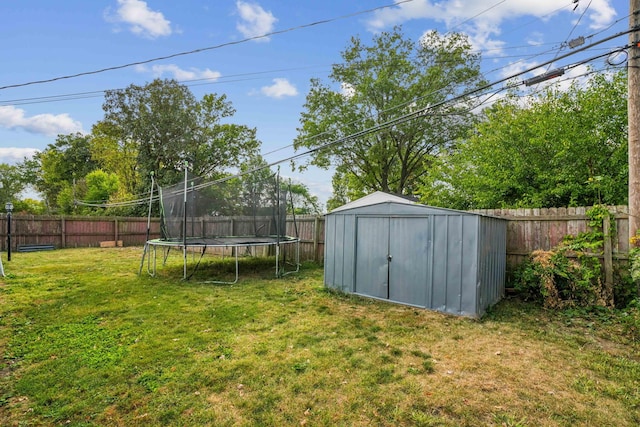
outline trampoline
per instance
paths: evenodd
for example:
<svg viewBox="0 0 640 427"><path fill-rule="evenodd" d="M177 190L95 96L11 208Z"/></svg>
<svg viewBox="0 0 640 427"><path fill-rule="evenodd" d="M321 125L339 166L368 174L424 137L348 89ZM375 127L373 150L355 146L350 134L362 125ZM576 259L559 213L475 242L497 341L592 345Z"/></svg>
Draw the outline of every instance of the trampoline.
<svg viewBox="0 0 640 427"><path fill-rule="evenodd" d="M197 270L208 249L224 253L230 250L235 264L235 277L233 281L211 279L203 282L208 283L235 284L239 280L240 253L243 248L250 253L261 247L275 254L275 276L279 277L300 271L300 248L295 217L293 223L296 236L287 236L286 231L286 218L287 190L280 186L279 174L272 173L231 178L226 181L204 184L201 179L191 176L185 171L184 182L167 188L158 187L161 219L161 239L146 239L138 274L142 274L145 265L150 276L155 276L157 272L158 247L162 250L162 265L166 263L169 252L173 249L180 249L183 254L183 280L189 280ZM285 271L287 248L292 248L292 270ZM190 267L187 255L199 253L199 258ZM152 194L150 198L148 229L150 225Z"/></svg>

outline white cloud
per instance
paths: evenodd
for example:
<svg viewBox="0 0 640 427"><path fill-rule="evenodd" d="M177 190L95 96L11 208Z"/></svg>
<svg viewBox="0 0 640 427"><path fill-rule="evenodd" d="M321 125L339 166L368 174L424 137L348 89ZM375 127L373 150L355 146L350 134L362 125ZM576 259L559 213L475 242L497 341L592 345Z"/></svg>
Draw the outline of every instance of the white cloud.
<svg viewBox="0 0 640 427"><path fill-rule="evenodd" d="M288 96L295 96L299 94L297 88L286 79L282 78L275 78L272 85L262 87L260 91L262 94L272 98L282 98Z"/></svg>
<svg viewBox="0 0 640 427"><path fill-rule="evenodd" d="M41 150L33 148L26 148L10 147L5 148L0 148L0 163L15 164L22 161L25 157L30 158L37 152Z"/></svg>
<svg viewBox="0 0 640 427"><path fill-rule="evenodd" d="M553 84L555 83L560 90L565 91L569 89L572 84L576 84L579 86L583 86L587 84L589 80L592 76L589 73L589 69L588 65L582 64L567 71L563 76L556 80L552 79L548 81L548 84Z"/></svg>
<svg viewBox="0 0 640 427"><path fill-rule="evenodd" d="M411 2L401 4L396 8L386 8L375 12L373 18L368 21L369 30L377 31L414 19L436 19L442 12L439 6L433 5L427 0L415 0Z"/></svg>
<svg viewBox="0 0 640 427"><path fill-rule="evenodd" d="M529 45L534 46L538 46L543 44L544 42L544 34L540 32L536 31L535 31L531 33L530 33L526 40Z"/></svg>
<svg viewBox="0 0 640 427"><path fill-rule="evenodd" d="M236 28L247 38L259 37L273 31L274 25L277 20L271 12L267 12L259 5L255 3L250 3L241 1L237 1L236 4L238 13L242 21L237 23ZM268 36L255 39L255 41L259 41L264 42L269 40Z"/></svg>
<svg viewBox="0 0 640 427"><path fill-rule="evenodd" d="M162 36L168 36L173 32L170 21L166 19L161 12L151 10L145 1L139 0L117 0L119 6L113 15L107 11L105 18L111 22L127 24L131 32L137 35L153 39Z"/></svg>
<svg viewBox="0 0 640 427"><path fill-rule="evenodd" d="M181 68L174 64L169 64L165 65L154 65L150 67L142 65L136 66L136 71L143 73L150 73L156 77L161 77L167 73L177 80L182 81L186 81L202 79L210 79L215 80L219 79L222 75L220 72L207 69L202 70L192 67L186 70Z"/></svg>
<svg viewBox="0 0 640 427"><path fill-rule="evenodd" d="M30 133L47 135L48 136L55 136L59 134L65 134L78 132L82 132L82 124L74 120L66 113L56 115L50 114L40 114L29 117L26 116L24 110L10 106L0 106L0 127L8 129L22 129Z"/></svg>
<svg viewBox="0 0 640 427"><path fill-rule="evenodd" d="M615 11L608 0L591 0L589 8L590 14L588 15L591 22L590 28L596 30L604 28L613 22L616 15ZM581 4L580 7L585 7L589 4Z"/></svg>
<svg viewBox="0 0 640 427"><path fill-rule="evenodd" d="M500 78L506 78L522 72L525 70L532 68L540 64L536 62L524 61L515 61L517 62L512 62L505 66L501 68L500 73ZM536 75L541 74L545 70L540 70ZM521 80L524 77L522 76L517 77Z"/></svg>
<svg viewBox="0 0 640 427"><path fill-rule="evenodd" d="M355 89L352 85L348 83L342 82L340 86L340 93L346 98L350 98L354 96L355 94Z"/></svg>
<svg viewBox="0 0 640 427"><path fill-rule="evenodd" d="M368 30L376 32L414 19L429 19L444 23L449 31L455 31L464 32L469 35L473 48L483 50L500 48L505 43L496 39L501 33L500 25L506 20L526 16L546 19L555 14L566 13L572 13L572 3L567 3L566 7L560 7L557 0L517 1L494 1L489 3L485 0L445 0L441 1L421 0L415 0L411 2L399 4L395 7L376 11L372 19L368 21ZM589 2L580 2L577 14L583 8L590 4L587 14L591 22L591 29L602 28L612 23L616 13L610 4L612 0L593 0Z"/></svg>

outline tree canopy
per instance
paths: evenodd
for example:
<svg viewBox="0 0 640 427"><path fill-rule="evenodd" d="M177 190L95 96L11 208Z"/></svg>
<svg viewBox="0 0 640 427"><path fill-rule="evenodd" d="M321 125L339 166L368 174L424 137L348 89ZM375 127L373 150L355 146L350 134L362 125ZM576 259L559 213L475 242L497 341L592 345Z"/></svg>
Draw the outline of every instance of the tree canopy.
<svg viewBox="0 0 640 427"><path fill-rule="evenodd" d="M102 143L107 144L101 151L104 161L111 151L105 148L112 147L117 148L116 154L135 153L136 175L142 184L137 191L148 188L150 173L154 173L158 182L163 184L175 181L177 172L188 162L193 172L199 176L212 177L229 167L234 167L256 154L259 146L255 130L246 126L221 122L233 116L235 111L225 95L208 94L198 101L188 88L174 80L156 80L144 86L131 85L124 89L106 91L103 107L105 118L93 128L99 131Z"/></svg>
<svg viewBox="0 0 640 427"><path fill-rule="evenodd" d="M2 163L0 166L0 202L2 205L0 209L4 210L4 204L9 201L14 202L18 199L19 194L23 191L26 185L19 167L12 165Z"/></svg>
<svg viewBox="0 0 640 427"><path fill-rule="evenodd" d="M87 213L95 208L76 208L75 199L88 200L94 203L106 203L113 200L124 201L138 199L149 190L152 172L158 184L165 185L179 181L186 162L193 173L205 178L216 178L256 156L260 144L256 137L256 130L243 125L228 123L236 111L225 95L207 94L198 101L187 87L173 80L156 80L143 86L131 85L124 89L106 91L103 107L105 117L93 126L91 134L59 135L56 142L22 165L25 173L54 210L65 213ZM99 213L135 214L135 209L128 211L119 208L109 211L98 209Z"/></svg>
<svg viewBox="0 0 640 427"><path fill-rule="evenodd" d="M352 198L374 190L406 194L414 192L416 182L427 172L435 156L448 149L450 143L462 135L472 121L468 100L461 99L456 105L444 103L447 99L464 93L482 84L478 55L472 52L466 36L455 33L441 35L434 31L426 33L417 43L405 37L397 26L393 31L378 34L368 46L359 37L352 37L350 44L342 54L343 63L334 65L327 85L318 79L313 79L300 120L301 125L294 145L296 149L307 148L314 149L310 163L325 168L335 166L334 187L334 204L343 203ZM424 109L426 113L418 118L397 123L392 126L382 126L380 130L363 134L363 131L400 119L408 114ZM348 138L356 133L359 137Z"/></svg>
<svg viewBox="0 0 640 427"><path fill-rule="evenodd" d="M24 164L32 173L39 176L34 183L35 187L44 197L47 206L54 207L59 207L58 199L61 192L67 193L64 200L73 199L73 187L81 182L87 174L99 166L92 158L90 146L90 136L78 133L58 136L55 143L48 145L45 149L34 156L35 164ZM67 206L66 210L70 213L72 204Z"/></svg>
<svg viewBox="0 0 640 427"><path fill-rule="evenodd" d="M628 165L627 154L627 91L626 74L623 70L613 77L601 74L593 76L583 88L575 84L565 91L553 85L525 102L512 94L484 111L484 119L473 128L452 154L441 157L439 166L433 169L419 190L423 202L438 205L463 209L475 208L588 206L596 203L623 204L627 202Z"/></svg>
<svg viewBox="0 0 640 427"><path fill-rule="evenodd" d="M317 196L311 194L308 187L302 183L294 183L290 181L288 186L289 196L288 194L287 212L291 214L308 215L312 214L317 215L321 214L321 210Z"/></svg>

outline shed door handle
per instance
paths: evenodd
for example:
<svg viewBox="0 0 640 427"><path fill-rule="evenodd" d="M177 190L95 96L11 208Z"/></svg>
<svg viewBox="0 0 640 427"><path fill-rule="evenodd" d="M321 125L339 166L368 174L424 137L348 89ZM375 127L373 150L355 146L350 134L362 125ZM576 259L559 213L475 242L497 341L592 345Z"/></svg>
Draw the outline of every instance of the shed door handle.
<svg viewBox="0 0 640 427"><path fill-rule="evenodd" d="M388 257L387 257L389 262L393 261L392 260L392 255L388 255Z"/></svg>

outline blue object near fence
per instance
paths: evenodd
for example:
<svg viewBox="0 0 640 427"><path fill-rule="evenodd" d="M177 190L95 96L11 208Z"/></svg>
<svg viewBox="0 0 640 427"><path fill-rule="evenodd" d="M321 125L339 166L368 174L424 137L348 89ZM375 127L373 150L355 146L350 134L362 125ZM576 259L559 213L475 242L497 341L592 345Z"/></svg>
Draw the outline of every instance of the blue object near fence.
<svg viewBox="0 0 640 427"><path fill-rule="evenodd" d="M26 244L24 245L18 245L17 250L19 252L33 252L37 251L54 250L55 246L52 244Z"/></svg>

